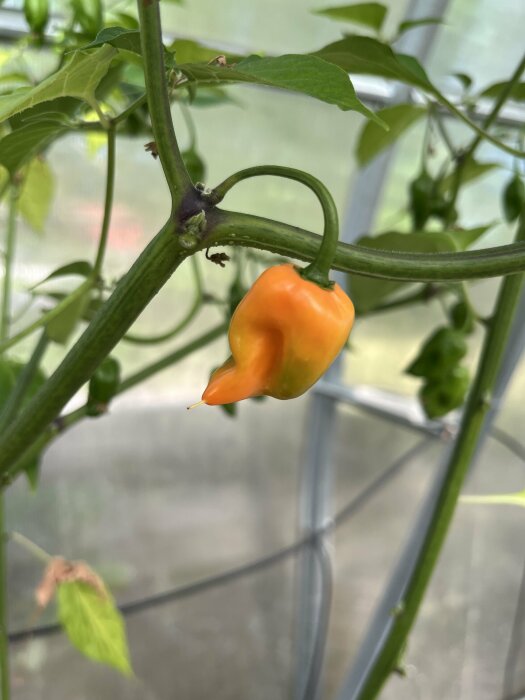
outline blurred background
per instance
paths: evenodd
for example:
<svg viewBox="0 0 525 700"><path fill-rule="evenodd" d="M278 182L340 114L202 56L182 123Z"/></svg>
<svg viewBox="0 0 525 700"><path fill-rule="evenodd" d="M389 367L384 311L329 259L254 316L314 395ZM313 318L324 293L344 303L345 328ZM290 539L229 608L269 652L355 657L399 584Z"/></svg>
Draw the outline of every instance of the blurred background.
<svg viewBox="0 0 525 700"><path fill-rule="evenodd" d="M35 635L12 643L13 696L18 700L156 699L276 700L299 697L308 673L317 623L326 612L326 590L307 557L295 550L232 577L196 587L192 584L269 555L296 542L306 528L321 524L354 500L393 464L400 463L389 479L356 505L325 542L333 563L332 604L319 697L344 699L346 678L385 585L409 535L414 533L416 514L448 448L444 442L353 406L312 392L293 402L243 402L234 417L209 406L186 412L186 406L198 400L212 369L228 356L225 337L115 400L109 416L79 424L46 452L39 489L34 493L19 479L7 499L9 529L18 530L51 553L88 561L104 578L121 605L175 590L163 600L130 609L126 617L135 678L128 680L79 656L62 634ZM524 563L523 510L517 507L460 505L448 541L405 654L406 677L393 677L381 695L388 700L508 700L525 696L525 603L519 596ZM215 107L192 109L200 153L205 154L209 186L243 167L269 162L303 169L323 180L336 198L347 240L368 231L358 225L368 217L371 233L395 227L404 215L408 183L418 172L423 125L411 129L390 156L384 183L359 170L353 151L364 118L294 95L237 85L230 90L231 101ZM522 55L525 5L521 0L450 0L446 2L392 0L384 33L388 37L409 10L422 17L443 13L443 23L433 30L424 63L432 79L446 92L458 89L451 74L459 71L473 75L476 89L508 76ZM24 304L24 290L61 264L87 256L95 249L102 212L105 166L104 143L77 133L63 138L48 153L57 189L44 235L22 228L16 263L16 304ZM335 4L330 0L188 0L182 5L161 3L166 34L198 39L234 51L272 54L314 50L340 37L341 26L310 11ZM403 372L423 338L443 319L440 304L432 303L357 320L349 348L341 358L336 381L345 387L370 386L390 393L392 406L411 406L394 397L414 397L419 384ZM164 221L168 196L159 163L145 153L141 139L122 138L118 140L116 192L107 259L108 277L119 278ZM266 178L241 184L228 197L227 206L320 231L322 222L317 201L298 184ZM517 453L489 435L467 483L467 493L513 492L523 488L525 465ZM21 630L36 624L33 591L41 575L41 564L10 544L10 630ZM133 330L145 334L171 327L191 303L191 270L185 263L137 322ZM461 195L462 223L474 226L500 217L500 191L507 172L495 169ZM522 438L525 365L521 360L496 418L497 427ZM179 347L221 320L221 310L209 305L178 338L162 347L162 353ZM128 374L158 357L158 347L122 345L115 351ZM216 266L199 256L206 290L223 296L232 281L231 269ZM480 311L490 313L498 281L469 284ZM502 223L480 241L483 246L510 242L513 231ZM499 162L511 172L511 158L484 144L478 159ZM46 53L25 51L24 60L34 64L35 76L46 72ZM172 112L183 147L189 143L187 127L179 110ZM0 18L7 28L19 8L5 1ZM449 129L457 140L470 138L465 127L450 121ZM60 358L58 348L45 358L50 371ZM55 611L49 609L37 624L52 623ZM470 360L474 364L482 333L477 334ZM304 591L304 576L311 576L311 590ZM257 272L247 262L247 280ZM33 344L20 345L21 358Z"/></svg>

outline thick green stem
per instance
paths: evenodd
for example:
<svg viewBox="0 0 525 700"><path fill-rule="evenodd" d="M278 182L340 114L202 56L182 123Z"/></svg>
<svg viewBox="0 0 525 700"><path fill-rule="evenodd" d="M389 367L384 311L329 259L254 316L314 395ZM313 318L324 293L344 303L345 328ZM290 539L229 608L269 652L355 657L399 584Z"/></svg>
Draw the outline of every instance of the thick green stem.
<svg viewBox="0 0 525 700"><path fill-rule="evenodd" d="M268 165L264 165L245 169L230 176L212 191L211 196L215 202L220 202L231 188L240 182L249 178L260 176L276 176L297 181L311 189L317 197L322 207L324 219L324 228L322 242L315 254L313 261L301 272L302 276L324 287L330 287L329 273L332 268L338 240L339 229L337 209L334 201L329 191L320 180L303 171L287 167Z"/></svg>
<svg viewBox="0 0 525 700"><path fill-rule="evenodd" d="M9 644L8 637L8 627L7 552L5 526L5 507L4 496L0 493L0 680L1 700L9 700L10 696ZM2 304L0 312L0 342L8 337L10 330L12 275L14 262L19 189L16 183L11 183L6 237L5 266Z"/></svg>
<svg viewBox="0 0 525 700"><path fill-rule="evenodd" d="M458 281L498 276L525 271L525 242L480 250L456 253L413 254L374 250L359 246L339 243L336 250L333 269L379 278L418 282ZM264 250L301 260L312 260L319 248L321 240L319 236L308 231L279 222L256 216L221 210L214 212L214 226L203 243L202 248L223 245L240 245Z"/></svg>
<svg viewBox="0 0 525 700"><path fill-rule="evenodd" d="M112 123L107 132L107 160L106 183L105 197L103 218L96 257L93 270L93 274L95 279L99 277L101 273L108 237L113 203L115 174L116 148L116 132L115 127Z"/></svg>
<svg viewBox="0 0 525 700"><path fill-rule="evenodd" d="M140 26L142 54L149 109L153 133L158 153L172 198L173 208L177 209L186 190L191 188L192 184L179 149L173 126L166 79L160 17L159 0L137 0Z"/></svg>
<svg viewBox="0 0 525 700"><path fill-rule="evenodd" d="M181 347L124 379L118 388L117 395L125 392L159 372L175 364L194 352L214 341L226 332L228 327L228 323L222 323ZM28 459L38 456L51 442L69 428L73 426L86 417L88 408L87 404L66 415L62 416L44 431L37 440L5 474L0 487L5 488L23 471Z"/></svg>
<svg viewBox="0 0 525 700"><path fill-rule="evenodd" d="M16 416L19 409L26 394L27 390L39 367L44 354L49 344L49 339L44 329L29 360L22 370L14 387L10 394L2 412L0 416L0 436Z"/></svg>
<svg viewBox="0 0 525 700"><path fill-rule="evenodd" d="M39 436L58 415L63 406L91 376L99 364L109 353L189 252L181 247L172 225L169 221L148 246L126 275L119 281L112 295L96 314L91 323L51 377L14 422L8 435L0 437L0 475L5 474L13 463L37 440Z"/></svg>
<svg viewBox="0 0 525 700"><path fill-rule="evenodd" d="M463 483L478 444L487 411L490 406L491 394L498 375L517 304L522 290L523 275L507 276L501 284L493 318L485 340L475 379L465 408L459 432L448 465L440 493L432 514L418 558L392 625L382 640L381 650L369 671L358 696L358 700L372 700L377 697L384 683L395 668L417 614L436 564L452 520ZM518 234L519 239L525 238L525 210L522 217Z"/></svg>
<svg viewBox="0 0 525 700"><path fill-rule="evenodd" d="M179 333L187 327L187 326L195 317L202 305L203 295L203 290L202 279L196 256L192 256L191 260L194 276L195 292L195 296L192 304L185 316L170 330L154 336L139 336L129 333L124 336L123 340L132 344L147 345L162 343L173 338Z"/></svg>

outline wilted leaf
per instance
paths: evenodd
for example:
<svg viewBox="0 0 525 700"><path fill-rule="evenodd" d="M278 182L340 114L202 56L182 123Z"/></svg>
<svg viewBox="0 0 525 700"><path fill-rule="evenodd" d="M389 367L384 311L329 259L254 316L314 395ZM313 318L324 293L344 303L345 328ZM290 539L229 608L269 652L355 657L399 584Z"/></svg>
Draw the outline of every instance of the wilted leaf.
<svg viewBox="0 0 525 700"><path fill-rule="evenodd" d="M383 24L388 9L382 4L375 2L367 2L365 3L353 3L355 4L320 9L315 11L316 14L330 18L339 21L348 22L365 26L379 32Z"/></svg>
<svg viewBox="0 0 525 700"><path fill-rule="evenodd" d="M379 110L376 114L388 125L390 130L386 131L372 122L367 122L362 129L358 139L356 155L360 166L364 166L386 148L396 141L404 131L426 114L426 108L410 104L401 104Z"/></svg>
<svg viewBox="0 0 525 700"><path fill-rule="evenodd" d="M54 176L48 163L44 158L36 157L29 165L24 180L19 200L19 210L26 223L38 233L42 233L45 227L45 223L50 210L54 193Z"/></svg>

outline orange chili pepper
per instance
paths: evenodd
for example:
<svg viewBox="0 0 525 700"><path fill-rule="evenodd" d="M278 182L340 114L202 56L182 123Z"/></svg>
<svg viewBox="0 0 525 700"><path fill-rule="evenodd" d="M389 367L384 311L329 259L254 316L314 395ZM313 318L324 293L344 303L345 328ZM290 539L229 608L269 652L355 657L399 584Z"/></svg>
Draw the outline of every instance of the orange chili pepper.
<svg viewBox="0 0 525 700"><path fill-rule="evenodd" d="M233 403L253 396L266 395L281 399L295 398L309 389L332 364L347 340L354 321L354 308L350 299L336 283L331 289L323 288L301 276L299 271L291 264L282 264L268 269L262 273L238 305L231 320L229 332L229 342L232 356L214 372L202 396L203 402L210 405Z"/></svg>

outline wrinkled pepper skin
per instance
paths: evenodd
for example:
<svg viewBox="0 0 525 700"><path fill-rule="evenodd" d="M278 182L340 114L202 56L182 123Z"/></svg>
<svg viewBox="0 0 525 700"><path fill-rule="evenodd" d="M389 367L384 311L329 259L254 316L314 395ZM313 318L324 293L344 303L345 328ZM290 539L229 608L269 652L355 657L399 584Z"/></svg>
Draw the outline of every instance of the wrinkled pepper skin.
<svg viewBox="0 0 525 700"><path fill-rule="evenodd" d="M285 264L266 269L238 305L230 322L229 341L232 356L214 372L202 397L203 402L210 405L233 403L251 397L265 395L280 399L291 399L299 396L308 390L332 364L346 342L354 321L354 308L350 299L337 284L330 289L324 289L302 277L293 265Z"/></svg>

